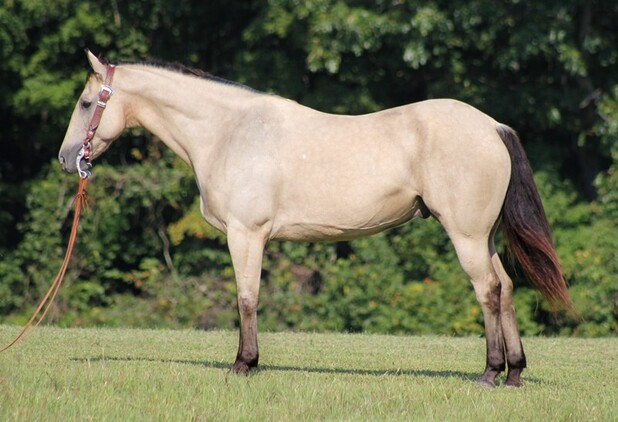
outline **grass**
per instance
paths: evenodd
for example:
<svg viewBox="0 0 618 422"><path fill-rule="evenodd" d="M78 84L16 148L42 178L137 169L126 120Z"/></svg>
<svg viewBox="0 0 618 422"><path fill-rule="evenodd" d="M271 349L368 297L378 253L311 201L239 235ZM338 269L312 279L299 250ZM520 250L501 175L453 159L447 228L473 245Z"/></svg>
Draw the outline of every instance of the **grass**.
<svg viewBox="0 0 618 422"><path fill-rule="evenodd" d="M529 367L524 373L525 386L520 389L497 388L492 390L479 387L474 381L483 368L484 358L484 340L479 338L407 337L368 335L290 333L260 333L261 369L247 377L231 375L228 371L236 352L237 334L232 332L112 329L65 329L43 327L0 356L0 421L63 421L67 420L126 421L254 420L283 421L310 420L535 420L618 421L618 338L599 339L525 338ZM0 326L0 344L6 343L17 331L16 327Z"/></svg>

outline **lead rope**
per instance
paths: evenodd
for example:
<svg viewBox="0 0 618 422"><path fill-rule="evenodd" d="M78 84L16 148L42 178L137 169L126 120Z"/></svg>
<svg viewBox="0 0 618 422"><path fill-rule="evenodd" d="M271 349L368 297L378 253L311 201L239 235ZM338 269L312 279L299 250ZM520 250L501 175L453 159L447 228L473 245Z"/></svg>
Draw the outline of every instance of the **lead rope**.
<svg viewBox="0 0 618 422"><path fill-rule="evenodd" d="M28 333L38 315L45 309L42 315L35 324L33 328L37 327L47 314L58 292L64 278L72 253L77 237L79 222L82 210L86 201L86 189L88 178L80 178L78 189L74 201L74 214L71 232L63 262L59 271L52 283L46 294L42 299L34 313L18 335L7 345L0 349L0 353L5 351L15 344Z"/></svg>
<svg viewBox="0 0 618 422"><path fill-rule="evenodd" d="M27 334L30 328L36 328L46 316L57 294L62 283L76 242L81 212L86 202L86 188L88 179L91 175L91 142L96 132L108 100L112 96L113 92L111 85L115 69L114 65L108 64L106 67L105 81L99 92L99 96L96 108L92 117L85 137L82 143L82 147L79 152L76 158L76 165L80 178L77 192L74 199L74 214L70 237L68 243L63 263L59 271L45 295L29 320L18 335L7 345L0 349L0 353L4 352L16 343ZM33 324L40 312L45 308L42 315L34 325ZM86 169L81 167L83 159L85 162Z"/></svg>

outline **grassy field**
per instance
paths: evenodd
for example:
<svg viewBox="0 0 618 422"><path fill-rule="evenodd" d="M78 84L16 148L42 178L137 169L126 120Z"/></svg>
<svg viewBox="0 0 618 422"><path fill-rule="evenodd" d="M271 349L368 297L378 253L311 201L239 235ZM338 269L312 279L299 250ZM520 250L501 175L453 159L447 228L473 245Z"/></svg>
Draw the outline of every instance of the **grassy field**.
<svg viewBox="0 0 618 422"><path fill-rule="evenodd" d="M248 377L231 375L228 370L236 351L236 332L213 332L115 329L74 329L40 328L24 341L0 356L0 421L60 421L71 420L124 421L257 420L280 421L313 420L566 420L605 421L618 420L618 338L602 339L530 338L524 340L530 368L524 374L525 386L520 389L497 388L492 390L479 387L474 381L482 369L484 360L484 340L480 338L404 337L369 335L280 333L260 333L261 369ZM17 331L16 327L0 326L0 343L5 344Z"/></svg>

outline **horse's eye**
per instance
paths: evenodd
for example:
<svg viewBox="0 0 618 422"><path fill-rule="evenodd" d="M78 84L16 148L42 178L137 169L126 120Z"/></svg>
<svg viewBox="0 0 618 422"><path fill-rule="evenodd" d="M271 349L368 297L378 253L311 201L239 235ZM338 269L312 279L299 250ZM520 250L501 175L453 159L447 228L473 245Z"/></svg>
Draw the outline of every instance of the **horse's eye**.
<svg viewBox="0 0 618 422"><path fill-rule="evenodd" d="M81 108L86 109L87 109L91 106L92 102L87 100L82 100L80 104Z"/></svg>

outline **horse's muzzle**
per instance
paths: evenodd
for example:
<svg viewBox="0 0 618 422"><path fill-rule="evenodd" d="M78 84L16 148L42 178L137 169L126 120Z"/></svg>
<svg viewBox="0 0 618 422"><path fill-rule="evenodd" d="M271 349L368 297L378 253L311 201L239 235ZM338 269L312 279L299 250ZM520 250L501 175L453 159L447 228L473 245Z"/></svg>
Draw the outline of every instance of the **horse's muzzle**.
<svg viewBox="0 0 618 422"><path fill-rule="evenodd" d="M66 155L61 152L58 157L59 162L61 167L63 171L70 173L75 173L77 170L76 166L75 159L66 158L65 156Z"/></svg>

